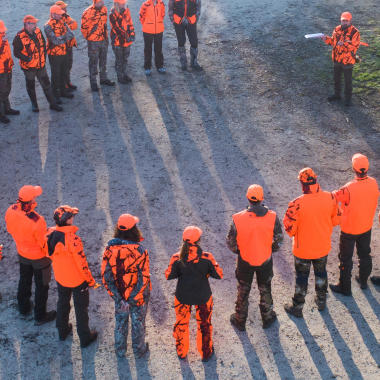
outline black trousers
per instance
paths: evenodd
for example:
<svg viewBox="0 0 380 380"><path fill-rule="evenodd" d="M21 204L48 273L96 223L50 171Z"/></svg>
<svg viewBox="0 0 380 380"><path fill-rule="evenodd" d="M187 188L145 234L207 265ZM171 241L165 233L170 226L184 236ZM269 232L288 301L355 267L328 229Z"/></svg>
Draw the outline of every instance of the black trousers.
<svg viewBox="0 0 380 380"><path fill-rule="evenodd" d="M65 84L67 84L71 83L70 75L73 64L73 48L67 48L67 76L65 79Z"/></svg>
<svg viewBox="0 0 380 380"><path fill-rule="evenodd" d="M152 63L151 64L152 58L152 45L154 45L155 65L157 69L162 68L164 64L164 60L162 50L162 45L163 33L154 34L146 33L144 31L144 69L151 69Z"/></svg>
<svg viewBox="0 0 380 380"><path fill-rule="evenodd" d="M65 287L57 283L58 293L57 311L56 326L58 330L59 336L65 336L69 328L69 321L70 305L71 295L73 297L77 326L77 331L81 344L86 343L89 339L90 335L88 311L89 301L89 291L87 282L83 282L82 284L74 288Z"/></svg>
<svg viewBox="0 0 380 380"><path fill-rule="evenodd" d="M37 269L32 265L20 263L20 278L19 280L17 297L19 310L21 314L27 314L31 308L30 296L31 297L32 280L34 275L35 287L35 297L34 316L35 320L39 320L43 319L46 313L46 307L48 296L49 285L51 270L50 264L47 268Z"/></svg>
<svg viewBox="0 0 380 380"><path fill-rule="evenodd" d="M359 259L359 277L361 282L366 282L372 271L372 263L370 243L371 241L371 230L370 230L362 234L354 235L341 232L340 239L339 253L340 267L340 284L343 289L347 290L351 290L351 272L353 267L353 263L352 259L355 246L356 245L357 252Z"/></svg>
<svg viewBox="0 0 380 380"><path fill-rule="evenodd" d="M12 76L12 72L8 73L4 73L0 74L0 102L5 102L7 101L11 90Z"/></svg>
<svg viewBox="0 0 380 380"><path fill-rule="evenodd" d="M334 81L335 95L339 95L340 97L341 91L341 80L342 74L344 75L344 79L345 87L344 89L345 99L349 100L352 96L352 77L353 65L344 65L340 63L334 62Z"/></svg>
<svg viewBox="0 0 380 380"><path fill-rule="evenodd" d="M186 26L182 24L178 24L174 23L174 26L177 38L178 43L178 47L182 47L185 45L186 41L186 34L187 34L191 47L196 48L198 47L197 26L197 24L187 24Z"/></svg>
<svg viewBox="0 0 380 380"><path fill-rule="evenodd" d="M53 90L55 95L59 95L60 91L65 91L65 87L69 73L69 57L66 53L66 55L58 55L54 56L52 55L48 55L51 69L51 81Z"/></svg>

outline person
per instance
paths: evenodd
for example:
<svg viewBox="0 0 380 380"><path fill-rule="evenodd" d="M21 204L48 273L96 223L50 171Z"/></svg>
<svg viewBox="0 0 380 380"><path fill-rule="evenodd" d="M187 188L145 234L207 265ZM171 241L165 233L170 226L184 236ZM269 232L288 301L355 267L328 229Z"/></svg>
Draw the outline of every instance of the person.
<svg viewBox="0 0 380 380"><path fill-rule="evenodd" d="M146 0L141 6L139 15L144 38L144 65L145 73L147 76L151 75L152 57L152 46L154 43L155 64L157 71L161 74L165 74L166 70L164 66L164 59L162 51L162 43L164 28L165 6L164 2L161 0Z"/></svg>
<svg viewBox="0 0 380 380"><path fill-rule="evenodd" d="M379 190L377 182L374 178L368 176L369 164L368 158L364 154L357 153L352 156L352 168L355 173L355 178L333 193L337 200L341 205L342 209L342 215L340 241L339 248L339 265L340 273L339 282L335 285L329 285L332 291L348 296L351 296L351 273L353 266L352 260L355 244L359 260L359 276L355 276L362 289L367 289L367 282L372 270L372 263L370 243L371 243L371 232L378 201L379 194Z"/></svg>
<svg viewBox="0 0 380 380"><path fill-rule="evenodd" d="M284 308L287 313L299 318L303 318L303 308L307 291L309 274L311 265L314 269L316 294L315 301L319 311L324 311L326 304L327 285L328 283L326 267L328 254L331 248L331 235L334 226L339 224L340 220L340 211L335 197L329 192L323 191L317 181L317 176L311 168L308 167L303 169L299 172L298 178L301 184L303 195L290 202L284 217L283 222L286 231L293 241L293 251L296 275L296 280L295 291L292 303L285 304Z"/></svg>
<svg viewBox="0 0 380 380"><path fill-rule="evenodd" d="M81 239L77 234L78 228L73 224L75 215L79 212L78 208L72 207L68 205L61 205L54 212L55 227L49 228L47 241L48 253L51 259L55 278L57 283L58 294L56 326L58 330L59 339L63 342L72 331L72 324L69 324L70 304L71 296L73 296L77 325L77 332L80 340L80 344L82 348L86 347L96 340L98 333L94 330L90 331L89 324L88 310L89 302L89 287L94 287L97 285L88 266Z"/></svg>
<svg viewBox="0 0 380 380"><path fill-rule="evenodd" d="M378 275L374 276L370 276L372 277L370 279L373 284L380 286L380 276ZM380 223L380 211L378 216L379 220L379 225Z"/></svg>
<svg viewBox="0 0 380 380"><path fill-rule="evenodd" d="M73 38L66 42L67 58L67 69L65 81L65 87L70 91L74 91L78 87L71 82L71 72L73 64L73 48L77 46L77 42L74 36ZM60 0L54 4L61 8L64 12L62 16L62 20L67 24L71 31L77 30L78 26L77 22L68 15L67 10L67 4Z"/></svg>
<svg viewBox="0 0 380 380"><path fill-rule="evenodd" d="M119 218L115 228L114 237L108 242L103 254L101 272L103 283L109 294L115 302L115 343L116 353L118 357L124 357L127 349L127 342L129 314L131 318L132 340L132 346L135 353L139 358L143 357L149 350L149 345L145 341L145 335L146 327L145 322L150 295L151 287L149 260L149 256L148 252L140 243L144 240L140 229L136 226L140 219L130 214L122 214Z"/></svg>
<svg viewBox="0 0 380 380"><path fill-rule="evenodd" d="M325 43L332 46L332 59L334 67L334 94L328 97L329 102L336 101L341 99L341 80L342 74L344 75L345 89L344 87L345 101L345 106L351 106L352 90L352 73L354 64L357 62L356 53L360 45L360 34L357 28L352 25L352 16L350 12L343 12L341 15L341 24L334 29L332 36L324 36L323 39Z"/></svg>
<svg viewBox="0 0 380 380"><path fill-rule="evenodd" d="M203 361L209 361L214 354L212 335L213 326L211 320L213 308L213 298L208 278L223 279L223 271L216 261L211 253L203 251L199 244L201 239L202 231L199 227L193 226L187 226L183 232L183 243L180 251L174 254L171 259L165 274L167 280L178 279L175 293L174 304L176 319L173 330L173 335L176 342L176 348L177 354L180 359L185 359L187 355L189 347L189 324L192 306L195 305L197 325L197 348Z"/></svg>
<svg viewBox="0 0 380 380"><path fill-rule="evenodd" d="M129 8L126 6L127 0L114 0L114 6L111 10L109 18L110 18L111 32L110 31L111 43L115 56L115 67L119 84L120 83L125 84L129 83L133 80L127 75L126 70L127 61L130 54L130 47L135 39L135 32Z"/></svg>
<svg viewBox="0 0 380 380"><path fill-rule="evenodd" d="M2 20L0 20L0 122L6 124L10 122L9 118L5 115L17 115L21 113L18 110L12 109L10 105L9 96L11 90L12 82L12 71L14 63L12 58L10 46L6 34L7 28Z"/></svg>
<svg viewBox="0 0 380 380"><path fill-rule="evenodd" d="M58 5L53 5L50 9L50 19L45 25L44 30L47 37L47 52L51 69L51 81L54 95L58 104L61 103L60 97L69 98L73 98L73 94L66 89L66 85L69 68L69 61L67 49L67 43L75 37L73 33L62 17L65 11Z"/></svg>
<svg viewBox="0 0 380 380"><path fill-rule="evenodd" d="M43 190L40 186L25 185L19 190L19 194L17 202L9 207L5 215L6 226L8 231L14 239L19 256L20 272L20 276L17 295L18 308L21 315L27 315L31 311L32 305L30 300L31 294L32 280L34 275L35 287L35 294L34 317L36 326L55 320L56 314L55 310L47 312L46 308L48 296L49 284L51 277L51 261L47 254L46 236L47 230L45 219L35 211L37 205L36 198L41 195Z"/></svg>
<svg viewBox="0 0 380 380"><path fill-rule="evenodd" d="M198 52L198 46L197 25L201 12L201 0L169 0L168 9L169 7L169 17L174 26L178 43L178 52L182 70L187 70L187 58L185 46L186 40L186 33L190 43L190 59L191 66L194 70L201 71L202 69L197 60Z"/></svg>
<svg viewBox="0 0 380 380"><path fill-rule="evenodd" d="M25 75L27 92L30 98L33 112L39 112L35 87L35 78L37 78L50 105L50 109L54 110L59 112L63 110L57 103L51 87L45 64L46 62L46 45L45 40L41 31L37 26L38 19L31 15L26 15L23 20L24 22L24 28L18 32L13 41L14 56L19 58L20 65Z"/></svg>
<svg viewBox="0 0 380 380"><path fill-rule="evenodd" d="M90 6L83 12L81 22L81 30L83 37L87 40L89 63L89 69L91 90L95 92L99 90L97 83L98 65L100 70L100 85L113 86L116 84L107 78L107 58L108 44L107 21L107 9L104 5L104 0L93 0L93 5Z"/></svg>
<svg viewBox="0 0 380 380"><path fill-rule="evenodd" d="M273 308L273 301L271 291L271 283L273 276L273 267L272 252L278 250L283 239L281 224L276 213L262 204L264 197L263 189L260 185L254 184L249 186L246 195L249 202L248 208L240 212L233 215L233 219L226 240L227 245L232 252L238 255L237 260L237 265L235 273L238 282L237 291L238 289L235 311L230 318L231 324L241 331L245 331L245 327L248 314L248 301L253 279L255 272L258 287L260 294L260 303L259 305L263 324L263 328L267 328L273 324L277 318Z"/></svg>

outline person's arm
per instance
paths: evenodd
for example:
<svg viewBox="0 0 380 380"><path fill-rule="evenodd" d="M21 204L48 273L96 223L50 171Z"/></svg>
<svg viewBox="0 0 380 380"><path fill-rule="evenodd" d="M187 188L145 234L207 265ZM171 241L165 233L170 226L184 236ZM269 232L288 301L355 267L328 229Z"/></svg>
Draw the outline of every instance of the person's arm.
<svg viewBox="0 0 380 380"><path fill-rule="evenodd" d="M166 10L165 7L164 1L163 3L162 1L162 6L161 11L162 19L164 19Z"/></svg>
<svg viewBox="0 0 380 380"><path fill-rule="evenodd" d="M75 263L79 272L83 274L85 280L88 284L91 287L95 285L95 281L88 266L88 263L83 249L83 245L81 240L79 236L74 235L69 248L72 255Z"/></svg>
<svg viewBox="0 0 380 380"><path fill-rule="evenodd" d="M169 280L177 278L180 276L179 267L178 269L179 261L179 256L178 254L174 254L171 259L168 267L165 272L165 276L167 280Z"/></svg>
<svg viewBox="0 0 380 380"><path fill-rule="evenodd" d="M300 204L299 203L297 199L289 203L288 208L285 214L283 221L284 226L285 230L290 237L292 237L296 234L298 225L298 220Z"/></svg>
<svg viewBox="0 0 380 380"><path fill-rule="evenodd" d="M127 25L129 33L129 36L127 36L131 42L135 40L135 32L133 22L131 16L130 11L131 10L127 9L127 17L126 22L127 20Z"/></svg>
<svg viewBox="0 0 380 380"><path fill-rule="evenodd" d="M324 42L328 45L330 45L334 47L335 47L336 43L336 33L335 28L331 37L326 35L323 38Z"/></svg>
<svg viewBox="0 0 380 380"><path fill-rule="evenodd" d="M45 254L47 256L48 256L47 243L47 225L45 219L41 216L39 216L39 218L36 224L34 232L34 236L37 243Z"/></svg>
<svg viewBox="0 0 380 380"><path fill-rule="evenodd" d="M92 15L91 14L91 9L87 9L82 15L81 22L81 31L84 38L87 39L91 33L92 34L97 28L97 24L91 26Z"/></svg>
<svg viewBox="0 0 380 380"><path fill-rule="evenodd" d="M128 302L136 303L136 305L140 305L144 303L144 295L146 292L147 287L151 286L150 278L149 257L147 250L144 250L141 245L138 249L141 254L141 256L137 264L138 275L138 279L137 283L135 287L128 298Z"/></svg>
<svg viewBox="0 0 380 380"><path fill-rule="evenodd" d="M78 27L78 23L68 15L66 17L66 21L65 21L69 27L72 31L77 29Z"/></svg>
<svg viewBox="0 0 380 380"><path fill-rule="evenodd" d="M17 34L13 41L13 50L14 56L22 61L26 62L30 62L32 59L32 57L27 56L23 54L22 55L23 45L19 36Z"/></svg>
<svg viewBox="0 0 380 380"><path fill-rule="evenodd" d="M116 282L113 275L111 266L110 265L108 260L107 249L106 247L106 249L103 256L102 265L102 281L106 289L111 296L115 302L120 303L123 299L123 298L120 294L116 285Z"/></svg>
<svg viewBox="0 0 380 380"><path fill-rule="evenodd" d="M273 235L272 252L278 251L280 248L281 244L283 240L283 236L282 227L279 219L277 215L276 218L274 228Z"/></svg>
<svg viewBox="0 0 380 380"><path fill-rule="evenodd" d="M231 226L230 224L230 229L226 237L226 243L228 247L233 253L238 254L239 254L239 249L237 243L237 232L236 227L234 222L232 220Z"/></svg>
<svg viewBox="0 0 380 380"><path fill-rule="evenodd" d="M210 266L209 272L208 274L212 277L216 279L222 279L223 277L223 271L222 269L216 261L212 254L208 252L207 256L208 262L209 260Z"/></svg>
<svg viewBox="0 0 380 380"><path fill-rule="evenodd" d="M339 203L343 206L348 206L350 202L350 193L348 187L344 186L338 190L336 190L332 192L333 195L337 201Z"/></svg>
<svg viewBox="0 0 380 380"><path fill-rule="evenodd" d="M66 24L67 30L65 34L61 36L56 36L52 28L49 24L45 24L44 29L45 33L50 42L54 45L60 45L65 43L75 37L74 36L74 35L70 29Z"/></svg>
<svg viewBox="0 0 380 380"><path fill-rule="evenodd" d="M339 225L341 220L341 212L337 199L334 195L335 194L331 194L333 203L333 208L331 218L333 226Z"/></svg>
<svg viewBox="0 0 380 380"><path fill-rule="evenodd" d="M139 14L139 18L142 25L144 25L146 13L146 9L147 7L145 3L145 1L141 6Z"/></svg>

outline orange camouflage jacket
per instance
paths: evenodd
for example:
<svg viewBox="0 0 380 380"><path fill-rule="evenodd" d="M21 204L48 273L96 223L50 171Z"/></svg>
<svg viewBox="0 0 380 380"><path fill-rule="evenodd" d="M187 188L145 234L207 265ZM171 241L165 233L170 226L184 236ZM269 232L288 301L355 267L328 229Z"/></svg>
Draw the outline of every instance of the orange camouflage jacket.
<svg viewBox="0 0 380 380"><path fill-rule="evenodd" d="M8 41L9 40L0 40L0 74L7 73L11 73L14 64L11 53L10 45Z"/></svg>
<svg viewBox="0 0 380 380"><path fill-rule="evenodd" d="M81 24L81 30L82 34L86 40L91 41L103 41L108 39L107 28L107 9L104 5L101 9L94 8L96 6L92 5L85 10L82 15Z"/></svg>
<svg viewBox="0 0 380 380"><path fill-rule="evenodd" d="M129 8L126 8L123 13L117 12L115 8L112 8L109 16L111 28L110 34L111 40L111 44L114 46L126 47L130 46L133 42L135 34L134 28Z"/></svg>

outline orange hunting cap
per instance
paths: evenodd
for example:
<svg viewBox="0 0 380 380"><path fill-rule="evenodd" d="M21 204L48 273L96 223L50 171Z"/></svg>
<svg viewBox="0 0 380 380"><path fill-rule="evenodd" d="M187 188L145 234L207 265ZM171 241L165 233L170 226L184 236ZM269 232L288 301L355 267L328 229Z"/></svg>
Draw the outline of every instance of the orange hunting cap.
<svg viewBox="0 0 380 380"><path fill-rule="evenodd" d="M193 244L197 242L200 238L203 232L199 227L193 226L188 226L184 229L183 236L183 241Z"/></svg>
<svg viewBox="0 0 380 380"><path fill-rule="evenodd" d="M317 176L313 170L312 168L306 167L301 170L298 175L298 178L302 183L307 184L313 184L316 182L317 178Z"/></svg>
<svg viewBox="0 0 380 380"><path fill-rule="evenodd" d="M257 202L258 201L262 201L264 198L264 194L263 189L260 185L256 184L253 184L248 187L246 195L247 199L253 201Z"/></svg>
<svg viewBox="0 0 380 380"><path fill-rule="evenodd" d="M41 195L43 191L41 186L24 185L19 191L19 200L23 202L28 202L32 200L32 199Z"/></svg>
<svg viewBox="0 0 380 380"><path fill-rule="evenodd" d="M117 225L119 230L129 230L133 228L138 222L139 224L139 218L130 214L123 214L119 217Z"/></svg>
<svg viewBox="0 0 380 380"><path fill-rule="evenodd" d="M0 22L0 33L4 33L8 30L7 29L3 21L1 19Z"/></svg>
<svg viewBox="0 0 380 380"><path fill-rule="evenodd" d="M60 0L61 1L56 1L55 5L56 5L62 8L65 8L69 5L64 2Z"/></svg>
<svg viewBox="0 0 380 380"><path fill-rule="evenodd" d="M352 167L356 172L361 173L365 173L368 171L369 167L369 163L368 158L364 155L360 153L357 153L353 155L352 160Z"/></svg>
<svg viewBox="0 0 380 380"><path fill-rule="evenodd" d="M341 22L342 20L351 21L352 19L352 15L351 13L346 11L347 12L343 12L341 15Z"/></svg>
<svg viewBox="0 0 380 380"><path fill-rule="evenodd" d="M64 224L69 219L73 216L79 213L79 209L75 207L72 207L68 205L60 205L54 212L54 219L57 224Z"/></svg>
<svg viewBox="0 0 380 380"><path fill-rule="evenodd" d="M61 15L65 13L65 12L61 7L57 5L53 5L52 7L51 5L50 12L52 14L56 14Z"/></svg>
<svg viewBox="0 0 380 380"><path fill-rule="evenodd" d="M114 0L114 3L122 4L126 4L127 0Z"/></svg>
<svg viewBox="0 0 380 380"><path fill-rule="evenodd" d="M36 23L40 20L31 15L26 15L23 20L24 23L28 23L26 22L32 23Z"/></svg>

